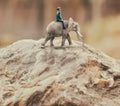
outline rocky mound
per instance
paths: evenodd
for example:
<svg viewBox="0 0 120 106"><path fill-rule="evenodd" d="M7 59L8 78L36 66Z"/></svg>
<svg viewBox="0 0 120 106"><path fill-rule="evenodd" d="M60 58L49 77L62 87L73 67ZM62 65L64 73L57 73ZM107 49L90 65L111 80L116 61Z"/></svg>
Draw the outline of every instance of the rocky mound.
<svg viewBox="0 0 120 106"><path fill-rule="evenodd" d="M73 41L73 45L69 47L67 43L64 48L59 47L61 40L57 38L54 43L57 46L53 47L46 46L45 48L41 48L41 44L44 40L42 39L38 41L30 40L25 40L19 41L5 48L0 49L0 106L120 106L120 64L114 59L108 56L100 51L93 48L85 44L83 47L81 43Z"/></svg>

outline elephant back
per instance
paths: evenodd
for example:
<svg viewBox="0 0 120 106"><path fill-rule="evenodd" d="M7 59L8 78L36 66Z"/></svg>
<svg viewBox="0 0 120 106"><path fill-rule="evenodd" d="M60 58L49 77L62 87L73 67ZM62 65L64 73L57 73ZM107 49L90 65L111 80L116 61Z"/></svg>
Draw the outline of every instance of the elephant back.
<svg viewBox="0 0 120 106"><path fill-rule="evenodd" d="M63 30L62 23L60 22L53 21L49 24L48 25L46 29L47 32L49 33L53 32L57 34L61 34ZM66 29L68 26L68 21L64 21Z"/></svg>

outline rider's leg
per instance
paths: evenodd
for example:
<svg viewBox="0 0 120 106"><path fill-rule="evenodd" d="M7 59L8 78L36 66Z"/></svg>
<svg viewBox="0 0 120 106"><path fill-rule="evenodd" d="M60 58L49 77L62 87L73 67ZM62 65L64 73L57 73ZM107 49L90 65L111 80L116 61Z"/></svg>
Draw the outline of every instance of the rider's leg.
<svg viewBox="0 0 120 106"><path fill-rule="evenodd" d="M58 21L62 23L63 29L65 29L65 25L63 20L60 20L62 21Z"/></svg>

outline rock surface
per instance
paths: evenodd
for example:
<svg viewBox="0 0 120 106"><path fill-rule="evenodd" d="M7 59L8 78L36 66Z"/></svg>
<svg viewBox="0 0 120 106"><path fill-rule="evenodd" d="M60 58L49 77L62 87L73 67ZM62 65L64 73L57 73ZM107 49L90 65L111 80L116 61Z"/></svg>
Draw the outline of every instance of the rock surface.
<svg viewBox="0 0 120 106"><path fill-rule="evenodd" d="M57 39L54 41L55 47L51 47L47 46L44 49L40 46L44 39L40 39L39 41L29 40L23 40L16 42L9 46L5 48L0 49L0 106L120 106L120 65L118 61L108 56L100 51L93 48L85 44L83 47L81 43L73 41L73 45L68 47L68 43L64 48L59 47L61 40Z"/></svg>

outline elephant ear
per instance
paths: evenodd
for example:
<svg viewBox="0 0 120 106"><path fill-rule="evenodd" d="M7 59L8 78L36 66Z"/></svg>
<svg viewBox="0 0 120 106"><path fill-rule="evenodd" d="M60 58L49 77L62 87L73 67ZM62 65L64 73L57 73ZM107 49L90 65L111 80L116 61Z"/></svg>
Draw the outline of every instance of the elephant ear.
<svg viewBox="0 0 120 106"><path fill-rule="evenodd" d="M70 28L71 27L73 22L74 22L72 18L70 16L68 23L68 28Z"/></svg>

